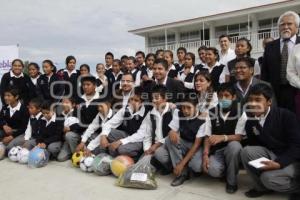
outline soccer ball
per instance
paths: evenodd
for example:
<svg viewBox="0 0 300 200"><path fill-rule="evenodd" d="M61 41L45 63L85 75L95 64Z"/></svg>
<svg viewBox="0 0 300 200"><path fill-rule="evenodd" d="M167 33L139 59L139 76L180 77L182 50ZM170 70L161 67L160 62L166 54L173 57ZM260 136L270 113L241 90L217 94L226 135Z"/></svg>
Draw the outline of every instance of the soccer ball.
<svg viewBox="0 0 300 200"><path fill-rule="evenodd" d="M0 160L4 159L6 150L6 146L2 143L0 143Z"/></svg>
<svg viewBox="0 0 300 200"><path fill-rule="evenodd" d="M113 158L109 155L105 153L102 153L98 155L94 158L94 160L92 164L93 171L98 175L103 176L109 175L111 173L110 164L111 163Z"/></svg>
<svg viewBox="0 0 300 200"><path fill-rule="evenodd" d="M43 149L44 148L35 147L30 151L28 161L28 166L32 168L38 168L43 167L47 165L49 160L49 156L50 156L47 150Z"/></svg>
<svg viewBox="0 0 300 200"><path fill-rule="evenodd" d="M80 169L85 172L93 172L92 165L94 158L94 156L90 156L88 157L82 157L80 161Z"/></svg>
<svg viewBox="0 0 300 200"><path fill-rule="evenodd" d="M18 162L22 164L26 164L28 161L30 151L28 149L24 148L23 148L18 152L17 156Z"/></svg>
<svg viewBox="0 0 300 200"><path fill-rule="evenodd" d="M122 174L127 171L127 169L133 165L134 165L134 160L130 157L125 155L121 155L119 156L118 156L112 161L110 165L112 173L117 177L118 177Z"/></svg>
<svg viewBox="0 0 300 200"><path fill-rule="evenodd" d="M78 169L80 165L80 161L83 156L83 152L81 151L79 152L75 152L72 156L71 160L72 164L74 167L78 167Z"/></svg>
<svg viewBox="0 0 300 200"><path fill-rule="evenodd" d="M17 156L20 150L21 152L22 148L23 147L17 146L12 148L11 148L8 154L9 159L14 162L18 162L18 158Z"/></svg>

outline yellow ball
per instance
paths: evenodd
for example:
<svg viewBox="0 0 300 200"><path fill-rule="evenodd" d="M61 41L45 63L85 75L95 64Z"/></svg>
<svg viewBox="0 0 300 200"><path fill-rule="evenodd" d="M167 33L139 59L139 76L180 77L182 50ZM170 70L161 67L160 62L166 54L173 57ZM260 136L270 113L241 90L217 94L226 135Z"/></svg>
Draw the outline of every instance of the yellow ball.
<svg viewBox="0 0 300 200"><path fill-rule="evenodd" d="M80 152L76 152L72 155L71 162L72 160L72 165L75 167L79 167L80 165L80 161L83 156L83 152L81 150Z"/></svg>
<svg viewBox="0 0 300 200"><path fill-rule="evenodd" d="M117 177L118 177L125 172L126 172L127 169L134 164L134 162L132 158L128 156L121 155L121 156L116 157L111 163L111 170L113 174Z"/></svg>

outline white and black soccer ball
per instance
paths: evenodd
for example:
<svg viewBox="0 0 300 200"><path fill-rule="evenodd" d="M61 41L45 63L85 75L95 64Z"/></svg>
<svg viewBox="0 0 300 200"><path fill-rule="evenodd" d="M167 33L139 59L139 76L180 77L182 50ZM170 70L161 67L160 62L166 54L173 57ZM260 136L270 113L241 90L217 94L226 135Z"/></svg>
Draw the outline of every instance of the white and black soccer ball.
<svg viewBox="0 0 300 200"><path fill-rule="evenodd" d="M22 164L27 164L28 162L29 155L30 151L28 149L24 148L23 148L18 152L17 156L18 162Z"/></svg>
<svg viewBox="0 0 300 200"><path fill-rule="evenodd" d="M93 172L93 170L92 165L94 160L94 156L91 156L87 157L82 157L80 161L80 169L85 172Z"/></svg>
<svg viewBox="0 0 300 200"><path fill-rule="evenodd" d="M8 157L11 161L16 162L18 162L18 154L22 149L22 147L18 146L11 148L9 152L8 153Z"/></svg>

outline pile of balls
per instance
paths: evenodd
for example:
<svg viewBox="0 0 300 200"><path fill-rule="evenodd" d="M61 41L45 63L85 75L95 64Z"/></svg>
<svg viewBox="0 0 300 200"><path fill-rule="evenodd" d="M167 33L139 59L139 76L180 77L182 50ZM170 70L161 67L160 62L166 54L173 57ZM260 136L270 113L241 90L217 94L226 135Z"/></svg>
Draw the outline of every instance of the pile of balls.
<svg viewBox="0 0 300 200"><path fill-rule="evenodd" d="M23 148L19 146L18 146L11 148L8 153L8 158L13 162L17 162L21 164L28 164L29 167L34 168L39 168L47 165L47 164L49 160L49 154L46 149L36 147L34 148L30 151L26 148ZM2 145L0 145L0 153L2 156Z"/></svg>
<svg viewBox="0 0 300 200"><path fill-rule="evenodd" d="M104 176L108 175L112 173L117 177L118 177L125 172L128 168L134 164L134 162L132 158L128 156L122 155L119 156L113 159L111 156L105 153L102 153L96 156L92 155L92 156L85 157L83 153L84 152L75 152L72 157L71 160L74 167L79 167L82 171L91 173L92 172L93 172L100 176Z"/></svg>

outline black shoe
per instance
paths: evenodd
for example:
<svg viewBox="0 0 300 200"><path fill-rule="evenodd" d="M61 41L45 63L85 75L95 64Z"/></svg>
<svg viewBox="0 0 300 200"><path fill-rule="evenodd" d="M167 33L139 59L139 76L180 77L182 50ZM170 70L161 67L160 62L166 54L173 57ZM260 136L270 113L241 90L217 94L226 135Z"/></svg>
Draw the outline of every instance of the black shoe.
<svg viewBox="0 0 300 200"><path fill-rule="evenodd" d="M247 196L249 198L256 198L264 195L267 194L271 193L272 192L268 190L264 191L258 191L254 189L252 189L250 190L246 192L245 191L245 196Z"/></svg>
<svg viewBox="0 0 300 200"><path fill-rule="evenodd" d="M181 185L188 179L186 175L182 175L177 177L171 182L171 186L177 186Z"/></svg>
<svg viewBox="0 0 300 200"><path fill-rule="evenodd" d="M232 194L236 192L238 190L238 186L236 185L231 185L227 183L226 184L226 191L228 194Z"/></svg>
<svg viewBox="0 0 300 200"><path fill-rule="evenodd" d="M288 200L299 200L300 196L300 193L292 193L291 195L290 193Z"/></svg>

